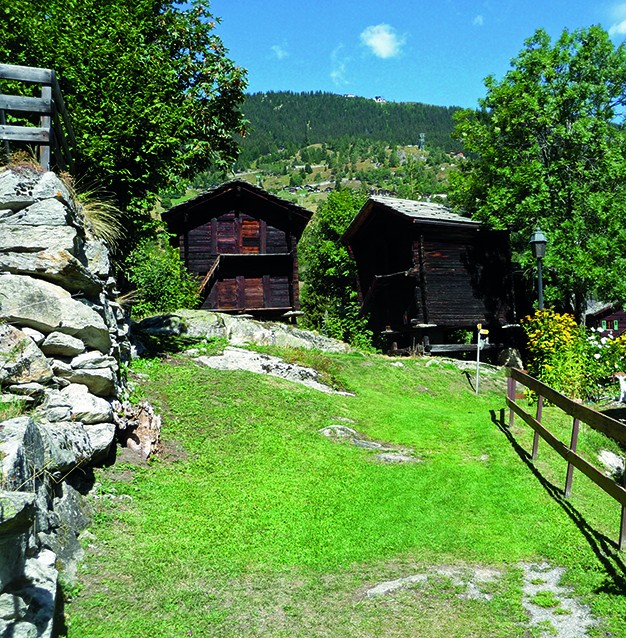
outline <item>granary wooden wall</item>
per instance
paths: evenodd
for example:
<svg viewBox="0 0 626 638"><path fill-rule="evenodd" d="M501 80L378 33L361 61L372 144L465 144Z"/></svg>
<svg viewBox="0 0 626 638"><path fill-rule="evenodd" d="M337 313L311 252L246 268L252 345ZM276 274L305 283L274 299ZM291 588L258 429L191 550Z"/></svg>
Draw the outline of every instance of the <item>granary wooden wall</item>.
<svg viewBox="0 0 626 638"><path fill-rule="evenodd" d="M364 308L370 315L374 331L410 332L418 327L430 326L448 330L474 327L478 324L501 325L513 321L512 280L507 232L489 231L477 223L454 214L443 206L385 197L373 197L368 201L347 230L344 238L357 262L360 293Z"/></svg>
<svg viewBox="0 0 626 638"><path fill-rule="evenodd" d="M203 308L231 312L247 312L261 316L276 316L298 308L298 274L297 243L311 215L309 211L272 195L245 182L232 181L171 209L164 216L170 230L176 237L182 259L191 272L196 273L204 284Z"/></svg>

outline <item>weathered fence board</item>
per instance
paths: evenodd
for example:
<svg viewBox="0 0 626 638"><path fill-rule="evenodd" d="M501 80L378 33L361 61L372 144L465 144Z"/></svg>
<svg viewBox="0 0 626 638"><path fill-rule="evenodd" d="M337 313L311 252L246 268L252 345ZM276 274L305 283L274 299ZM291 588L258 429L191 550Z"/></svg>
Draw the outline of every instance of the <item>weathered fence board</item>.
<svg viewBox="0 0 626 638"><path fill-rule="evenodd" d="M27 112L51 115L54 113L54 102L50 99L44 99L40 98L0 94L0 109L22 112Z"/></svg>
<svg viewBox="0 0 626 638"><path fill-rule="evenodd" d="M48 171L51 167L52 151L58 167L64 170L68 167L73 171L74 167L71 149L75 147L75 138L55 74L53 70L12 65L0 64L0 79L19 81L26 83L41 84L41 97L34 97L0 94L0 140L4 141L5 153L10 154L10 141L31 143L39 146L39 163ZM5 112L29 113L40 116L39 126L19 126L6 124Z"/></svg>
<svg viewBox="0 0 626 638"><path fill-rule="evenodd" d="M12 141L21 141L35 143L44 143L46 144L50 142L50 131L47 129L36 127L27 127L7 125L0 125L0 139Z"/></svg>

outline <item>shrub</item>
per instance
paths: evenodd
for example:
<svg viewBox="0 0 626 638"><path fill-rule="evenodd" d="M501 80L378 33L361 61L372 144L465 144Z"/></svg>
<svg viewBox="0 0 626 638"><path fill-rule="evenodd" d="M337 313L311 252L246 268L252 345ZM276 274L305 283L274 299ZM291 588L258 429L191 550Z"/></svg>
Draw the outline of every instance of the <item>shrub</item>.
<svg viewBox="0 0 626 638"><path fill-rule="evenodd" d="M604 383L608 382L616 371L623 369L626 361L626 335L615 339L577 325L572 315L555 313L552 309L545 309L525 318L522 322L528 341L529 373L556 390L572 398L589 399L597 398Z"/></svg>
<svg viewBox="0 0 626 638"><path fill-rule="evenodd" d="M164 239L143 239L125 261L126 277L131 285L136 288L132 310L133 318L140 318L154 314L174 311L183 308L196 308L199 304L200 298L199 283L196 277L187 271L180 259L179 251L168 244Z"/></svg>

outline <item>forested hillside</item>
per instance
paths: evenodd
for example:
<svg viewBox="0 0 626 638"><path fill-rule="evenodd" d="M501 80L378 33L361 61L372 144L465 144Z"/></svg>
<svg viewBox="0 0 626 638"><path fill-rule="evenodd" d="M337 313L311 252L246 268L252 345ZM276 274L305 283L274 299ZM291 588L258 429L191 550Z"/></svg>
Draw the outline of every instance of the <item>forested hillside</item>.
<svg viewBox="0 0 626 638"><path fill-rule="evenodd" d="M342 138L385 142L391 145L418 145L420 134L425 136L426 146L446 151L461 151L460 144L452 139L453 122L451 117L458 108L433 106L419 103L400 103L380 102L360 97L349 97L322 92L308 93L276 92L272 93L257 93L246 96L243 108L244 115L250 122L251 132L242 142L239 168L246 168L260 156L284 149L291 155L298 149L316 143L332 144Z"/></svg>
<svg viewBox="0 0 626 638"><path fill-rule="evenodd" d="M319 92L313 93L272 92L247 95L242 108L244 116L249 122L249 133L239 140L240 154L234 168L238 177L315 210L331 190L344 187L370 192L380 192L412 199L426 198L447 193L449 172L455 168L462 159L460 143L452 138L453 114L460 109L413 103L393 103ZM162 203L164 208L231 178L233 174L208 172L196 175L186 192L173 190L162 193Z"/></svg>

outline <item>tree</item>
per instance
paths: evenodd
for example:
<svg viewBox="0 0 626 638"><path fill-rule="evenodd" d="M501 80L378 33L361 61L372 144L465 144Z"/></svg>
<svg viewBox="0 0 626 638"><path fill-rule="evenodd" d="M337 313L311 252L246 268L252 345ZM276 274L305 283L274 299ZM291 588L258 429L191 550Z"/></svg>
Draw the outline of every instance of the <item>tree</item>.
<svg viewBox="0 0 626 638"><path fill-rule="evenodd" d="M305 313L304 322L307 327L317 329L327 335L363 347L371 346L371 334L367 329L367 319L359 315L360 304L358 303L356 265L340 239L350 223L367 199L364 194L346 188L329 193L328 200L320 206L307 227L300 243L300 261L303 272L302 307Z"/></svg>
<svg viewBox="0 0 626 638"><path fill-rule="evenodd" d="M244 121L239 109L246 83L246 73L226 57L226 50L214 30L216 21L208 11L207 4L197 0L184 4L168 0L0 0L0 58L3 62L52 68L56 71L77 137L79 165L83 172L112 191L121 206L147 209L153 204L158 189L207 169L230 169L237 155L237 146L232 134L242 131Z"/></svg>
<svg viewBox="0 0 626 638"><path fill-rule="evenodd" d="M554 44L543 30L537 31L512 64L512 68L499 83L493 76L486 78L487 96L479 102L480 110L463 112L457 116L456 134L471 155L451 181L451 201L496 228L511 228L514 247L523 266L532 266L528 242L532 230L539 225L549 236L548 252L545 259L547 280L546 295L548 301L572 309L580 320L589 295L595 294L607 300L626 300L626 145L623 125L626 102L626 47L614 47L605 31L598 26L564 33Z"/></svg>

